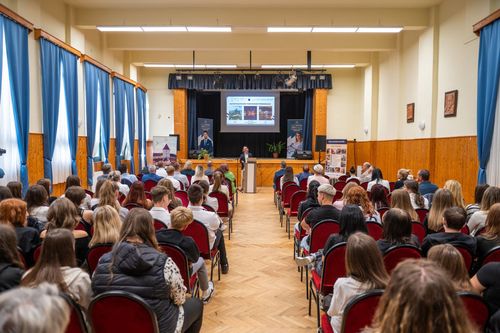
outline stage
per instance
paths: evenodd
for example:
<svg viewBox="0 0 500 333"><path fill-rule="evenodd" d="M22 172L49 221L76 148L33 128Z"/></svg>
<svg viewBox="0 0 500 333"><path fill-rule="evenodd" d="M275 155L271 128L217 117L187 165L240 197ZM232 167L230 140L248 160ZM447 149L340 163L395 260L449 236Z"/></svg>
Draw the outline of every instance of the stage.
<svg viewBox="0 0 500 333"><path fill-rule="evenodd" d="M259 187L272 186L274 174L280 167L281 159L261 158L257 158L257 173L256 186ZM241 166L238 158L215 158L211 159L214 169L218 168L222 164L227 164L230 170L234 173L237 178L238 187L240 186L241 178ZM295 174L302 172L302 166L307 163L312 171L312 166L318 162L317 161L311 160L301 160L287 159L286 161L287 165L292 166ZM207 165L207 160L197 160L193 159L192 162L194 167L201 164L205 169Z"/></svg>

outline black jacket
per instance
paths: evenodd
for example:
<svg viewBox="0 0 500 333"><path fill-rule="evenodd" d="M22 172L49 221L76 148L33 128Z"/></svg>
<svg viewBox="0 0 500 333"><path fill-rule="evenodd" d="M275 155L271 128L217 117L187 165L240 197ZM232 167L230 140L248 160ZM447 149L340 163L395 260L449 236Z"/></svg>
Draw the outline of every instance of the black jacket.
<svg viewBox="0 0 500 333"><path fill-rule="evenodd" d="M6 291L13 288L18 286L20 284L21 280L24 270L18 267L8 263L0 263L0 292Z"/></svg>
<svg viewBox="0 0 500 333"><path fill-rule="evenodd" d="M242 170L244 170L245 158L244 154L242 153L239 158L241 165ZM252 158L253 157L252 153L249 152L248 154L248 158Z"/></svg>
<svg viewBox="0 0 500 333"><path fill-rule="evenodd" d="M173 229L162 229L155 233L159 243L167 243L171 244L176 245L182 249L185 253L188 259L192 263L197 262L200 256L199 250L195 242L192 238L188 236L184 236L180 231Z"/></svg>

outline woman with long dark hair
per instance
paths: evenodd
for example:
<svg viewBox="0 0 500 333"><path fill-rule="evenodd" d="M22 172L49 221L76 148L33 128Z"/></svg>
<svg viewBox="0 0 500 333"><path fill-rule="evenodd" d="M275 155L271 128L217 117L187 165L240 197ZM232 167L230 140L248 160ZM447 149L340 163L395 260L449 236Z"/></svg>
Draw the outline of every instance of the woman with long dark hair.
<svg viewBox="0 0 500 333"><path fill-rule="evenodd" d="M19 285L25 268L17 248L16 234L11 226L4 224L0 224L0 293L13 288Z"/></svg>
<svg viewBox="0 0 500 333"><path fill-rule="evenodd" d="M282 188L284 183L290 182L294 182L298 185L300 185L298 179L294 174L293 172L293 168L291 166L287 166L285 169L285 173L283 175L280 180L280 188Z"/></svg>
<svg viewBox="0 0 500 333"><path fill-rule="evenodd" d="M144 185L142 182L139 181L135 182L131 185L130 190L127 196L121 205L125 206L128 204L132 203L140 205L144 208L146 209L150 209L153 205L154 204L150 200L146 198L145 194Z"/></svg>
<svg viewBox="0 0 500 333"><path fill-rule="evenodd" d="M35 218L39 221L44 224L47 222L48 204L48 194L45 188L41 185L33 185L29 187L25 196L25 200L27 204L27 209L30 216Z"/></svg>
<svg viewBox="0 0 500 333"><path fill-rule="evenodd" d="M307 193L306 200L302 201L299 205L298 210L298 221L302 221L303 217L302 216L304 212L305 211L310 208L313 208L321 206L320 205L317 198L318 196L318 188L320 185L320 183L316 181L311 181L308 187L308 191Z"/></svg>
<svg viewBox="0 0 500 333"><path fill-rule="evenodd" d="M429 209L429 203L428 199L422 196L419 191L419 183L413 180L408 180L404 182L404 188L409 194L411 203L413 208L416 209Z"/></svg>
<svg viewBox="0 0 500 333"><path fill-rule="evenodd" d="M381 252L384 253L391 247L399 245L403 245L407 244L419 247L420 245L417 237L412 234L411 216L405 211L399 208L392 208L386 212L383 217L383 233L382 238L377 241L377 244Z"/></svg>
<svg viewBox="0 0 500 333"><path fill-rule="evenodd" d="M379 184L383 186L390 192L390 185L388 181L383 178L382 170L378 168L374 168L372 172L372 180L368 183L367 187L367 191L369 192L371 191L371 187L376 184Z"/></svg>
<svg viewBox="0 0 500 333"><path fill-rule="evenodd" d="M390 206L387 199L386 191L384 186L379 184L375 184L371 189L371 201L375 209L377 210L381 208L386 208L390 207Z"/></svg>

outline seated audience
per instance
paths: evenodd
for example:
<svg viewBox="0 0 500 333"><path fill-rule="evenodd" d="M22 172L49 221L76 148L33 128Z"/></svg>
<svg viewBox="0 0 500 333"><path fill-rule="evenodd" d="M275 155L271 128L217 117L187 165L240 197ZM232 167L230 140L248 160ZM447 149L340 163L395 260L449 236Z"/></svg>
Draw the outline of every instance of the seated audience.
<svg viewBox="0 0 500 333"><path fill-rule="evenodd" d="M476 252L476 239L469 235L463 234L461 230L465 224L466 214L464 208L453 206L445 210L443 214L443 220L444 232L440 232L428 235L424 239L422 246L422 251L425 256L431 247L435 245L442 244L461 245L470 251L473 256Z"/></svg>
<svg viewBox="0 0 500 333"><path fill-rule="evenodd" d="M467 222L468 222L471 216L476 212L480 210L480 206L484 193L489 186L488 184L478 184L480 185L476 185L474 195L474 203L470 204L466 206L467 218Z"/></svg>
<svg viewBox="0 0 500 333"><path fill-rule="evenodd" d="M440 231L443 227L443 214L446 209L453 206L453 200L451 192L448 190L442 189L438 189L434 195L432 205L430 210L424 221L424 225L427 230L427 234L435 233Z"/></svg>
<svg viewBox="0 0 500 333"><path fill-rule="evenodd" d="M477 236L477 257L480 259L484 257L489 251L495 247L500 246L500 202L490 207L485 223L486 225L484 234Z"/></svg>
<svg viewBox="0 0 500 333"><path fill-rule="evenodd" d="M186 176L190 176L191 177L195 175L195 171L192 168L192 162L189 160L187 160L184 165L184 167L181 171L181 175L182 174Z"/></svg>
<svg viewBox="0 0 500 333"><path fill-rule="evenodd" d="M368 183L367 188L367 192L371 192L371 189L374 185L379 184L385 187L389 193L391 192L390 187L389 181L385 180L382 173L381 169L377 168L374 168L372 172L372 178L370 182Z"/></svg>
<svg viewBox="0 0 500 333"><path fill-rule="evenodd" d="M298 185L300 185L298 178L294 176L293 172L293 168L291 166L287 166L285 169L285 173L283 175L280 180L280 188L283 188L283 184L287 183L288 182L293 182Z"/></svg>
<svg viewBox="0 0 500 333"><path fill-rule="evenodd" d="M472 235L474 235L481 228L485 226L486 217L491 206L497 203L500 203L500 187L490 186L485 192L482 199L481 203L480 210L474 213L470 218L467 224Z"/></svg>
<svg viewBox="0 0 500 333"><path fill-rule="evenodd" d="M195 169L195 174L191 179L191 184L192 184L198 181L205 181L208 183L210 182L208 177L204 174L204 170L202 165L198 165Z"/></svg>
<svg viewBox="0 0 500 333"><path fill-rule="evenodd" d="M98 207L95 211L94 221L93 226L93 234L91 239L89 243L89 247L91 247L100 244L115 244L119 239L119 235L122 223L120 218L118 214L114 208L110 206L106 205L107 206Z"/></svg>
<svg viewBox="0 0 500 333"><path fill-rule="evenodd" d="M119 170L121 174L121 178L124 179L128 180L131 184L139 180L138 179L136 175L129 173L128 174L128 169L126 164L120 164L118 168L118 172Z"/></svg>
<svg viewBox="0 0 500 333"><path fill-rule="evenodd" d="M417 237L412 234L412 229L411 218L407 211L399 208L392 208L386 212L383 217L383 231L382 238L376 241L378 246L383 255L390 247L404 245L412 245L420 248L420 245Z"/></svg>
<svg viewBox="0 0 500 333"><path fill-rule="evenodd" d="M102 174L103 175L98 176L97 179L98 180L102 179L107 180L109 175L113 169L112 170L112 165L109 163L104 163L101 168Z"/></svg>
<svg viewBox="0 0 500 333"><path fill-rule="evenodd" d="M435 193L438 189L438 186L430 182L430 174L429 170L424 169L420 169L417 175L417 180L419 184L419 190L421 194L422 195L431 194Z"/></svg>
<svg viewBox="0 0 500 333"><path fill-rule="evenodd" d="M65 191L69 188L73 186L79 187L83 189L81 186L81 181L79 177L75 175L71 175L67 177L65 187ZM91 201L91 196L87 194L84 192L85 193L85 197L80 206L85 209L90 209L91 207L90 203Z"/></svg>
<svg viewBox="0 0 500 333"><path fill-rule="evenodd" d="M397 173L397 181L395 182L394 189L398 189L403 188L404 184L408 179L408 177L410 174L410 170L408 169L399 169Z"/></svg>
<svg viewBox="0 0 500 333"><path fill-rule="evenodd" d="M449 244L441 244L432 247L429 251L427 256L428 260L434 262L448 273L451 281L457 291L470 291L472 287L469 279L469 275L462 255L456 248Z"/></svg>
<svg viewBox="0 0 500 333"><path fill-rule="evenodd" d="M60 292L55 285L44 283L35 288L17 288L4 293L0 294L0 326L0 332L45 333L65 333L70 320L71 309L68 303L60 296Z"/></svg>
<svg viewBox="0 0 500 333"><path fill-rule="evenodd" d="M71 201L75 206L81 219L80 219L86 226L90 231L90 226L93 221L93 212L94 211L82 208L82 204L85 200L86 194L83 188L76 186L72 186L67 189L65 193L65 197Z"/></svg>
<svg viewBox="0 0 500 333"><path fill-rule="evenodd" d="M17 246L16 234L12 226L5 224L0 224L0 293L13 288L19 285L25 268Z"/></svg>
<svg viewBox="0 0 500 333"><path fill-rule="evenodd" d="M162 161L160 161L156 163L156 175L162 178L163 178L167 177L167 172L165 167L166 167L164 162Z"/></svg>
<svg viewBox="0 0 500 333"><path fill-rule="evenodd" d="M144 183L140 181L133 183L127 196L123 202L122 203L123 206L126 206L128 204L136 204L141 206L146 209L150 209L153 205L153 203L148 199L146 197L144 189Z"/></svg>
<svg viewBox="0 0 500 333"><path fill-rule="evenodd" d="M372 173L373 169L372 165L368 162L364 162L362 166L361 173L360 177L359 178L360 182L363 183L372 181Z"/></svg>
<svg viewBox="0 0 500 333"><path fill-rule="evenodd" d="M6 199L13 198L13 197L12 193L8 187L4 186L0 186L0 202Z"/></svg>
<svg viewBox="0 0 500 333"><path fill-rule="evenodd" d="M355 179L359 181L360 181L359 177L357 177L356 170L357 169L353 166L351 166L350 170L349 168L349 172L348 176L349 176L346 180L346 182L348 182L353 179Z"/></svg>
<svg viewBox="0 0 500 333"><path fill-rule="evenodd" d="M309 184L306 199L299 204L297 218L298 216L298 221L302 221L303 219L303 214L307 209L319 207L320 205L318 201L318 187L320 186L319 182L315 181L313 181Z"/></svg>
<svg viewBox="0 0 500 333"><path fill-rule="evenodd" d="M173 162L172 165L174 168L174 172L173 177L181 183L183 184L185 190L186 189L188 188L190 184L188 178L184 175L180 173L180 164L177 162Z"/></svg>
<svg viewBox="0 0 500 333"><path fill-rule="evenodd" d="M142 178L141 181L145 183L146 181L150 180L155 182L159 182L162 178L156 174L156 167L155 165L151 165L149 166L148 167L148 173L145 173Z"/></svg>
<svg viewBox="0 0 500 333"><path fill-rule="evenodd" d="M384 186L380 184L376 184L371 188L370 197L371 201L375 209L377 210L381 208L389 208L390 206L387 199L387 193L388 193Z"/></svg>
<svg viewBox="0 0 500 333"><path fill-rule="evenodd" d="M296 175L297 179L298 179L299 183L303 180L305 179L309 179L307 178L312 175L309 171L310 171L309 166L308 164L304 164L302 168L302 172Z"/></svg>
<svg viewBox="0 0 500 333"><path fill-rule="evenodd" d="M214 171L213 166L213 164L211 160L210 159L207 163L207 167L204 173L207 177L209 177L213 176Z"/></svg>
<svg viewBox="0 0 500 333"><path fill-rule="evenodd" d="M10 224L15 230L17 241L17 245L22 252L26 259L28 265L33 265L33 254L36 248L40 243L39 231L34 228L27 226L27 206L25 202L19 199L6 199L0 203L0 223Z"/></svg>
<svg viewBox="0 0 500 333"><path fill-rule="evenodd" d="M329 184L329 180L324 176L324 169L322 165L320 164L316 164L313 168L313 175L308 177L308 186L313 180L317 181L321 184Z"/></svg>
<svg viewBox="0 0 500 333"><path fill-rule="evenodd" d="M286 161L282 160L280 163L280 169L279 169L276 171L275 171L273 179L273 187L276 191L276 184L278 180L281 177L285 174L286 165Z"/></svg>
<svg viewBox="0 0 500 333"><path fill-rule="evenodd" d="M213 182L214 183L209 186L209 193L216 192L221 192L225 194L229 202L231 200L228 187L227 185L223 184L223 176L221 172L216 170L213 174Z"/></svg>
<svg viewBox="0 0 500 333"><path fill-rule="evenodd" d="M362 233L356 233L348 237L345 256L345 266L347 277L339 278L336 281L333 288L333 296L327 313L330 318L330 322L334 332L339 333L341 332L343 314L346 306L353 298L371 289L384 289L389 279L381 254L377 250L375 242L370 236Z"/></svg>
<svg viewBox="0 0 500 333"><path fill-rule="evenodd" d="M481 267L475 276L471 279L472 289L477 293L482 295L489 308L491 314L489 324L486 332L491 333L498 333L500 325L500 262L492 262Z"/></svg>
<svg viewBox="0 0 500 333"><path fill-rule="evenodd" d="M63 228L50 229L45 238L39 258L34 267L26 272L23 277L21 284L27 287L36 287L45 282L55 284L61 292L68 294L73 300L86 309L90 302L91 296L90 281L89 274L77 267L74 253L75 240L71 231ZM46 318L48 321L52 318Z"/></svg>
<svg viewBox="0 0 500 333"><path fill-rule="evenodd" d="M207 271L204 260L200 255L197 245L191 237L185 237L182 233L193 220L193 214L190 209L183 207L178 207L171 212L171 227L168 229L162 229L156 233L156 237L159 243L168 243L179 246L185 253L188 259L191 274L197 274L202 292L202 300L205 304L209 302L215 291L213 282L209 280Z"/></svg>
<svg viewBox="0 0 500 333"><path fill-rule="evenodd" d="M342 209L345 205L345 203L347 196L348 191L352 188L358 186L357 183L353 182L347 182L342 191L342 197L338 200L334 202L333 206L339 210L343 210Z"/></svg>
<svg viewBox="0 0 500 333"><path fill-rule="evenodd" d="M149 211L153 219L159 221L164 224L166 228L170 228L171 219L168 207L170 203L169 194L169 190L165 187L160 185L156 185L151 191L152 199L154 205Z"/></svg>
<svg viewBox="0 0 500 333"><path fill-rule="evenodd" d="M234 174L229 170L227 164L221 164L220 169L219 167L220 170L223 174L225 179L230 182L232 193L236 193L236 178Z"/></svg>
<svg viewBox="0 0 500 333"><path fill-rule="evenodd" d="M190 208L193 213L194 219L202 223L207 227L209 239L209 244L211 249L217 248L220 253L220 260L222 267L222 273L227 275L229 268L224 239L221 228L223 226L223 222L216 213L207 211L202 207L204 197L203 190L199 185L195 184L188 189L189 204L188 208Z"/></svg>
<svg viewBox="0 0 500 333"><path fill-rule="evenodd" d="M107 205L113 206L118 213L122 221L124 220L128 213L128 209L122 207L118 201L119 191L118 193L118 188L115 183L107 179L102 185L99 192L99 202L97 207L101 207Z"/></svg>
<svg viewBox="0 0 500 333"><path fill-rule="evenodd" d="M7 182L7 186L10 190L13 198L21 199L21 200L23 199L22 192L22 183L18 181L12 181L8 183Z"/></svg>
<svg viewBox="0 0 500 333"><path fill-rule="evenodd" d="M181 206L183 205L181 199L180 199L175 196L175 192L176 192L170 179L165 178L158 182L158 186L163 186L167 188L169 191L168 195L170 202L169 207L168 205L168 210L171 211L177 207Z"/></svg>
<svg viewBox="0 0 500 333"><path fill-rule="evenodd" d="M116 171L118 170L111 172L109 175L109 180L113 181L118 187L120 194L127 196L130 190L129 186L121 183L121 179L122 179L120 171Z"/></svg>
<svg viewBox="0 0 500 333"><path fill-rule="evenodd" d="M409 193L411 204L414 209L429 209L429 203L428 199L423 197L420 193L419 190L419 183L413 180L406 180L404 183L404 189Z"/></svg>
<svg viewBox="0 0 500 333"><path fill-rule="evenodd" d="M166 171L167 173L167 177L164 178L171 180L172 184L176 191L182 190L181 189L181 184L174 176L175 168L172 166L168 166Z"/></svg>
<svg viewBox="0 0 500 333"><path fill-rule="evenodd" d="M454 180L447 180L444 185L443 188L448 190L452 193L453 201L453 205L457 207L460 207L465 209L465 203L462 192L462 187L460 183L458 181Z"/></svg>
<svg viewBox="0 0 500 333"><path fill-rule="evenodd" d="M403 189L394 190L391 196L391 208L399 208L407 212L411 218L412 221L420 221L418 215L412 205L409 193L405 190Z"/></svg>
<svg viewBox="0 0 500 333"><path fill-rule="evenodd" d="M29 216L35 218L39 221L44 224L47 222L47 214L49 209L48 204L48 195L46 190L43 186L39 185L33 185L28 188L25 198L26 203L27 201L27 208Z"/></svg>
<svg viewBox="0 0 500 333"><path fill-rule="evenodd" d="M181 275L173 260L160 251L153 227L153 220L148 211L138 208L131 211L122 225L119 242L115 244L112 251L102 256L92 277L92 289L95 295L112 290L128 291L139 296L147 302L156 314L160 332L199 332L202 324L203 304L198 298L186 298L186 292Z"/></svg>
<svg viewBox="0 0 500 333"><path fill-rule="evenodd" d="M99 193L102 186L106 180L101 179L96 182L95 188L95 192L90 202L90 206L93 211L97 206L99 202Z"/></svg>
<svg viewBox="0 0 500 333"><path fill-rule="evenodd" d="M47 178L42 178L44 179L40 179L37 181L37 185L40 185L44 187L47 193L48 197L48 205L52 204L58 197L54 196L51 196L52 190L51 180Z"/></svg>
<svg viewBox="0 0 500 333"><path fill-rule="evenodd" d="M218 212L219 208L218 199L213 197L211 197L207 194L209 194L209 189L210 187L208 182L204 180L201 181L199 181L198 186L199 184L202 188L204 193L204 200L203 205L206 205L210 207L216 212Z"/></svg>
<svg viewBox="0 0 500 333"><path fill-rule="evenodd" d="M380 215L374 208L368 197L367 192L360 186L356 185L351 188L346 194L345 205L352 204L359 206L363 212L366 221L373 221L381 223Z"/></svg>
<svg viewBox="0 0 500 333"><path fill-rule="evenodd" d="M471 322L464 306L451 283L448 274L435 263L427 260L408 259L399 264L392 273L390 280L378 305L371 327L362 332L367 333L442 332L465 333L478 333Z"/></svg>

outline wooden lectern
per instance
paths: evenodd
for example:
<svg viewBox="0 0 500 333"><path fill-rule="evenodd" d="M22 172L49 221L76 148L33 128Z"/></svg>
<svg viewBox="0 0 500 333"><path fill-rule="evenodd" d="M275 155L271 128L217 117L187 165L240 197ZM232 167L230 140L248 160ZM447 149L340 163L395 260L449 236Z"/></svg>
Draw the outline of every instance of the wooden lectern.
<svg viewBox="0 0 500 333"><path fill-rule="evenodd" d="M244 177L243 182L243 192L246 193L255 193L256 191L256 180L257 160L254 158L248 158L247 163L246 161L245 166L243 174Z"/></svg>

